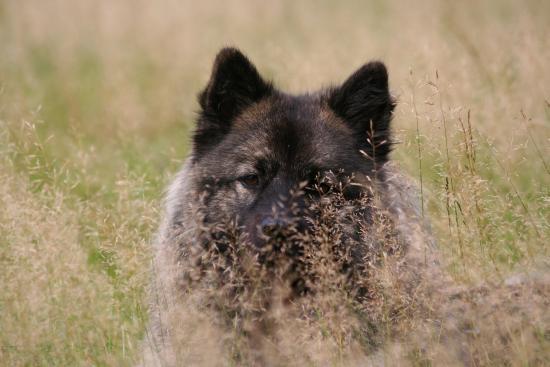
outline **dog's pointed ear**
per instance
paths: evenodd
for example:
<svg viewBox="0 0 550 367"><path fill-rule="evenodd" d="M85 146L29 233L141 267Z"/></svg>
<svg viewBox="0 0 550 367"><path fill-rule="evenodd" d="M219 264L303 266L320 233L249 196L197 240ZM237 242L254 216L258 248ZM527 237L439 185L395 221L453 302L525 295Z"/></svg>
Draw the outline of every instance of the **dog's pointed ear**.
<svg viewBox="0 0 550 367"><path fill-rule="evenodd" d="M387 69L383 63L375 61L364 65L354 73L339 87L329 92L328 101L329 107L355 131L359 138L361 146L372 159L379 163L384 163L391 149L391 143L390 124L395 103L389 92Z"/></svg>
<svg viewBox="0 0 550 367"><path fill-rule="evenodd" d="M199 151L208 146L217 143L229 131L232 121L246 108L272 93L273 88L271 83L264 81L253 64L238 50L234 48L224 48L216 55L210 79L206 87L199 95L199 102L201 109L194 140L195 144L195 150Z"/></svg>
<svg viewBox="0 0 550 367"><path fill-rule="evenodd" d="M253 64L238 49L232 48L224 48L217 55L213 67L212 73L208 84L199 97L199 102L203 111L213 114L222 121L227 123L246 107L266 96L271 91L272 87L270 83L264 81Z"/></svg>

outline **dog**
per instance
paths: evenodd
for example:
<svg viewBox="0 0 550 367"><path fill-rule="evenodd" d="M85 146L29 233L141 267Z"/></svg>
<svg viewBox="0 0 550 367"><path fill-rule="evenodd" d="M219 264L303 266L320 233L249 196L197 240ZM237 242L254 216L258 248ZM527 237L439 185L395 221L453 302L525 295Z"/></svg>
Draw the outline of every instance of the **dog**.
<svg viewBox="0 0 550 367"><path fill-rule="evenodd" d="M154 279L151 294L150 361L151 365L176 365L178 345L187 336L175 337L184 327L175 315L193 300L195 309L202 308L221 316L221 323L246 335L252 350L262 349L255 342L272 331L274 323L268 314L277 305L292 305L314 299L330 290L338 293L337 302L348 299L356 311L369 315L369 325L373 325L380 309L376 269L391 262L396 270L407 264L409 269L402 278L404 284L414 284L412 274L427 263L426 246L414 187L392 164L389 158L393 144L391 124L395 101L390 94L387 69L383 63L374 60L360 67L342 85L296 96L285 93L263 78L248 58L235 48L223 48L216 57L209 82L198 98L200 107L192 140L192 152L170 186L166 197L164 218L155 241Z"/></svg>

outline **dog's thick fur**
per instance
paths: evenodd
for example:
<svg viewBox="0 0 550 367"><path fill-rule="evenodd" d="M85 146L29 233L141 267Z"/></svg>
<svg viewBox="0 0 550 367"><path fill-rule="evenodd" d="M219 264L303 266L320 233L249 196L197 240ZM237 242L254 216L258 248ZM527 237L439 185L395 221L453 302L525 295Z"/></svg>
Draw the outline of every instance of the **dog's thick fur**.
<svg viewBox="0 0 550 367"><path fill-rule="evenodd" d="M188 340L192 331L187 321L200 313L211 315L221 327L246 336L246 346L232 356L244 364L247 359L244 348L256 353L252 360L267 362L262 353L261 339L277 333L276 326L282 316L274 316L274 309L300 308L294 316L301 321L318 312L326 291L338 293L335 304L350 304L351 313L373 325L377 322L377 311L385 307L379 296L385 280L378 274L383 266L397 274L407 295L415 294L411 289L422 270L436 263L417 208L415 189L388 160L392 144L390 125L394 103L389 91L387 70L381 62L370 62L361 67L340 86L297 96L285 94L263 79L248 59L236 49L228 48L220 51L215 61L210 81L199 97L200 109L191 154L168 190L165 215L155 242L154 277L152 290L147 365L178 365L179 349L190 348ZM359 327L367 339L362 345L376 345L376 327ZM211 322L196 316L205 329Z"/></svg>

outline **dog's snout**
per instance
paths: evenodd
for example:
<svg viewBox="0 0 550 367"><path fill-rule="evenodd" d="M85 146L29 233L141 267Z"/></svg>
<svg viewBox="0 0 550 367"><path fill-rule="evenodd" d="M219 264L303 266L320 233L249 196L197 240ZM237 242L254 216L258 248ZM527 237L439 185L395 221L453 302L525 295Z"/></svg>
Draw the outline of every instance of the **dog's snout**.
<svg viewBox="0 0 550 367"><path fill-rule="evenodd" d="M266 216L268 217L263 218L260 224L260 228L262 232L266 235L271 235L281 230L287 226L287 221L286 221L282 218L277 218L270 216Z"/></svg>

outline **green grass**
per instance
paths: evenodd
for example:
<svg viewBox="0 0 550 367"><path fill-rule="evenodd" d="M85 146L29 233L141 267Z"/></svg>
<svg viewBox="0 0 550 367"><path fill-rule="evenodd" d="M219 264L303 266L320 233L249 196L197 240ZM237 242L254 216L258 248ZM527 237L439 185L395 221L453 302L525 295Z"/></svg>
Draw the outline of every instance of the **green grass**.
<svg viewBox="0 0 550 367"><path fill-rule="evenodd" d="M154 2L137 9L131 0L117 3L33 1L25 2L0 1L0 283L0 365L132 365L138 356L146 322L146 289L151 253L149 244L158 223L162 191L190 149L189 137L196 108L195 96L206 81L215 51L227 43L240 46L277 85L295 92L337 83L368 59L381 58L389 65L392 91L399 97L394 126L401 141L393 155L405 171L422 183L424 206L452 277L466 283L499 279L519 270L547 268L550 208L550 74L546 63L550 58L550 9L545 2L500 1L452 3L424 1L413 6L403 1L293 3L288 1L263 6L243 1L234 4ZM420 365L432 365L420 353L411 357ZM422 170L419 165L419 142Z"/></svg>

